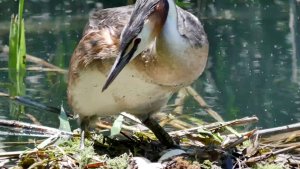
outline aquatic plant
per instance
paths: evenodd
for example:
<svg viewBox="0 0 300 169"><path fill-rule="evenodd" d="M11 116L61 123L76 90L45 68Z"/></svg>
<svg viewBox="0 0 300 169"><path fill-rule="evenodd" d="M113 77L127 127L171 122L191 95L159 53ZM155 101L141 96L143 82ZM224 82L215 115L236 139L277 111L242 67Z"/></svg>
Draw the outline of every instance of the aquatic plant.
<svg viewBox="0 0 300 169"><path fill-rule="evenodd" d="M24 0L19 0L19 4L18 15L12 15L11 20L10 28L9 43L9 56L8 63L9 73L9 77L11 84L9 88L9 92L10 96L18 96L25 95L25 85L23 81L26 71L26 52L25 33L25 29L23 15L24 4ZM10 114L13 116L18 116L24 112L24 106L16 104L17 103L11 102L10 103Z"/></svg>
<svg viewBox="0 0 300 169"><path fill-rule="evenodd" d="M19 3L19 8L18 15L12 16L11 21L10 29L9 42L9 60L8 64L9 70L9 75L10 81L14 84L15 88L14 92L10 92L10 94L14 96L17 95L22 95L24 86L23 83L23 79L25 75L26 71L26 61L25 63L26 56L26 52L25 33L25 29L23 15L24 4L24 0L20 0Z"/></svg>

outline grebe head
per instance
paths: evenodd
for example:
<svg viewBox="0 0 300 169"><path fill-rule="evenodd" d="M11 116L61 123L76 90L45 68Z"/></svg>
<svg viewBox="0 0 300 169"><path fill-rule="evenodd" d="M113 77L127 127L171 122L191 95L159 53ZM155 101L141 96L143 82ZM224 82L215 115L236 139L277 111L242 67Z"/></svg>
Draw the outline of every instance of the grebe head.
<svg viewBox="0 0 300 169"><path fill-rule="evenodd" d="M115 62L102 89L103 92L113 81L125 66L132 60L151 45L155 39L160 33L168 15L169 7L168 0L137 0L135 7L133 11L130 19L128 23L125 27L121 35L120 41L119 56L117 57Z"/></svg>

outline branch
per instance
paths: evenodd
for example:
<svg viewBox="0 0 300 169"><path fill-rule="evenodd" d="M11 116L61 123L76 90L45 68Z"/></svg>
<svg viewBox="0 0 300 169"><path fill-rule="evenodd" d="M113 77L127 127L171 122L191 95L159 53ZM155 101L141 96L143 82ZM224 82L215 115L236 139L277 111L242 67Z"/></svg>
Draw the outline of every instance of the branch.
<svg viewBox="0 0 300 169"><path fill-rule="evenodd" d="M219 122L224 122L223 118L215 111L210 108L204 100L197 92L197 91L190 86L188 87L186 87L187 92L194 97L194 98L204 110L216 120ZM238 136L239 137L243 136L237 132L237 131L232 128L228 126L225 126L226 129L232 133Z"/></svg>
<svg viewBox="0 0 300 169"><path fill-rule="evenodd" d="M36 150L32 150L34 151L22 151L8 152L4 152L0 153L0 157L16 157L16 158L20 156L18 155L24 154L28 154L36 152Z"/></svg>
<svg viewBox="0 0 300 169"><path fill-rule="evenodd" d="M292 124L284 126L283 126L272 128L260 130L257 130L256 134L260 135L262 137L267 137L271 135L281 134L289 132L297 131L300 130L300 122L298 123ZM231 134L227 136L231 138L236 138L236 136L232 134ZM243 132L242 134L244 134Z"/></svg>
<svg viewBox="0 0 300 169"><path fill-rule="evenodd" d="M63 69L48 62L42 59L32 55L26 54L26 61L34 63L38 65L40 65L51 69L47 69L48 71L53 70L54 72L54 70L60 73L65 74L67 73L67 70ZM4 54L8 55L7 56L8 58L9 48L8 46L3 46L2 50Z"/></svg>
<svg viewBox="0 0 300 169"><path fill-rule="evenodd" d="M251 117L247 117L240 119L235 120L227 122L218 122L210 124L197 127L184 130L181 130L168 133L172 136L183 136L189 134L195 133L196 132L200 129L212 130L213 129L220 128L228 126L232 126L243 125L251 123L254 123L258 121L258 118L255 116Z"/></svg>
<svg viewBox="0 0 300 169"><path fill-rule="evenodd" d="M6 97L12 100L14 100L20 103L31 107L39 110L40 109L57 114L60 114L61 110L55 107L51 107L37 102L24 97L19 96L15 96L13 97L9 96L9 94L1 92L0 93L0 97ZM66 112L67 116L70 118L74 118L72 114L68 112Z"/></svg>
<svg viewBox="0 0 300 169"><path fill-rule="evenodd" d="M300 123L296 123L292 124L284 126L277 127L268 129L258 130L257 134L261 135L259 136L268 137L270 135L274 135L283 133L295 131L300 130Z"/></svg>
<svg viewBox="0 0 300 169"><path fill-rule="evenodd" d="M67 70L62 69L46 68L42 67L38 67L34 66L36 67L30 66L32 67L27 67L26 70L29 71L45 72L57 72L63 74L67 74ZM8 68L0 68L0 71L7 71L10 69Z"/></svg>
<svg viewBox="0 0 300 169"><path fill-rule="evenodd" d="M11 127L15 129L18 128L30 130L33 130L47 134L49 134L51 135L60 133L62 135L72 136L73 134L74 133L59 130L54 128L32 124L27 123L13 120L6 120L0 119L0 126L7 127Z"/></svg>
<svg viewBox="0 0 300 169"><path fill-rule="evenodd" d="M201 108L202 108L210 115L216 120L220 122L223 122L224 121L222 117L216 112L210 108L204 100L197 92L197 91L190 86L185 88L190 95L194 97L194 98L199 104Z"/></svg>
<svg viewBox="0 0 300 169"><path fill-rule="evenodd" d="M289 147L282 149L272 152L258 156L250 158L245 162L249 163L252 163L267 159L268 158L272 156L280 154L288 151L293 150L300 147L300 143L299 145L297 145Z"/></svg>

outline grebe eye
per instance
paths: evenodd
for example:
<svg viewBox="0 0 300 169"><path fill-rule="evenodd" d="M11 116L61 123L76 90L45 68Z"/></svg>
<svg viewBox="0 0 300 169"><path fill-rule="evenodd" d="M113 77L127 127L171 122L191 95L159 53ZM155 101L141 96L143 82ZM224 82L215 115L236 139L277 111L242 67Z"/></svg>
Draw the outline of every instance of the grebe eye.
<svg viewBox="0 0 300 169"><path fill-rule="evenodd" d="M134 41L134 45L138 45L141 41L141 39L140 38L136 38Z"/></svg>

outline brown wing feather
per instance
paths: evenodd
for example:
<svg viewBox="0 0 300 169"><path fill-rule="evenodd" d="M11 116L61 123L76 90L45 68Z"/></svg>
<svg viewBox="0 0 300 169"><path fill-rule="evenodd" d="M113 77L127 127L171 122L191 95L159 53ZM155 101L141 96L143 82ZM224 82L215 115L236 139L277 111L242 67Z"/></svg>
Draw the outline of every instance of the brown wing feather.
<svg viewBox="0 0 300 169"><path fill-rule="evenodd" d="M125 25L129 22L130 16L135 6L131 5L130 6L102 9L96 9L92 11L90 15L89 20L83 32L83 36L84 35L91 31L96 30L100 30L105 27L115 31L111 33L116 33L115 37L116 36L120 37L120 35Z"/></svg>
<svg viewBox="0 0 300 169"><path fill-rule="evenodd" d="M184 10L179 7L177 7L178 17L178 30L180 34L188 40L191 45L197 47L201 47L206 44L208 44L206 34L202 25L198 18L190 13L190 12Z"/></svg>
<svg viewBox="0 0 300 169"><path fill-rule="evenodd" d="M79 71L83 69L88 65L95 61L102 62L110 58L114 58L117 56L119 47L119 39L121 34L124 27L128 21L132 12L133 8L132 6L126 6L124 7L113 8L107 9L98 9L94 10L91 14L88 22L83 32L83 36L73 53L70 63L69 75L69 79L70 83L77 77Z"/></svg>

